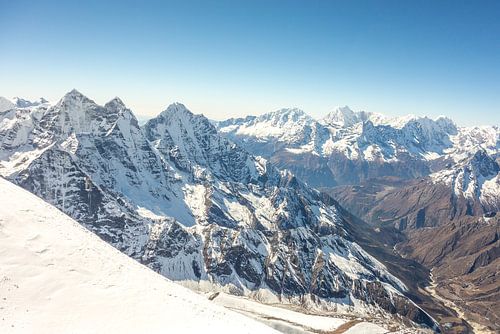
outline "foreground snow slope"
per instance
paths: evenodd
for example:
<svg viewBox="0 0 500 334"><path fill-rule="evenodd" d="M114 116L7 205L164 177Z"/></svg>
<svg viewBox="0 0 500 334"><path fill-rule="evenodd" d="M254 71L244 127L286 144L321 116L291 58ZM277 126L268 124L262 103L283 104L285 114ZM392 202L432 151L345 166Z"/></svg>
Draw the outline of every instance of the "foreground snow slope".
<svg viewBox="0 0 500 334"><path fill-rule="evenodd" d="M0 333L121 333L140 332L145 333L200 332L209 330L220 333L234 332L241 333L272 333L272 329L262 324L213 304L205 298L169 281L121 253L106 243L52 206L26 191L0 178Z"/></svg>

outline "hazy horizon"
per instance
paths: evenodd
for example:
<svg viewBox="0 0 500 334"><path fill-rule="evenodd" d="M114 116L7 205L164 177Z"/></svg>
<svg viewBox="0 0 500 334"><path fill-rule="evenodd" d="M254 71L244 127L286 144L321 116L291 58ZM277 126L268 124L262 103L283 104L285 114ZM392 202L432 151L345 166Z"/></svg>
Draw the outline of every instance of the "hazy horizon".
<svg viewBox="0 0 500 334"><path fill-rule="evenodd" d="M257 116L283 109L300 109L310 116L317 120L319 120L324 117L330 112L342 107L347 107L356 112L372 112L369 110L358 110L346 105L336 105L329 109L326 113L315 116L316 114L295 106L288 106L266 111L219 118L214 118L210 117L204 113L193 109L182 101L172 101L164 105L164 107L157 111L150 114L141 114L137 112L127 104L126 99L120 96L115 96L99 101L88 95L76 88L73 88L99 105L103 106L108 102L117 97L134 113L140 124L144 124L148 120L157 116L170 105L176 103L181 103L189 110L195 114L201 114L213 121L222 121L231 118L236 118L248 116ZM497 124L476 124L464 125L457 122L451 116L443 114L434 116L424 114L420 115L407 113L408 114L388 115L390 114L379 113L382 115L392 117L416 116L417 117L428 117L434 119L441 117L447 117L452 119L459 126L476 126L499 125ZM18 96L8 97L1 95L0 96L11 100L15 98L22 98L30 101L34 101L41 98L48 100L51 104L55 104L64 97L64 95L57 99L49 99L44 96L33 96L29 97L23 96ZM72 90L68 90L66 93L70 92Z"/></svg>

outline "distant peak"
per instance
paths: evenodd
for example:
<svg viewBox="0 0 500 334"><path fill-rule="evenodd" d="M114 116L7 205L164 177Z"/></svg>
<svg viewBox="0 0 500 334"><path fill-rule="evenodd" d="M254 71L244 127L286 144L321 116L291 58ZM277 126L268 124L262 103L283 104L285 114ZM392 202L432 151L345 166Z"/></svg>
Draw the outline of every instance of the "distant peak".
<svg viewBox="0 0 500 334"><path fill-rule="evenodd" d="M296 121L301 118L305 118L303 117L309 118L309 116L302 110L298 108L281 108L281 109L261 115L259 118L261 120L276 120L285 121L290 119L291 120Z"/></svg>
<svg viewBox="0 0 500 334"><path fill-rule="evenodd" d="M357 114L349 107L346 105L342 107L337 107L323 118L323 123L330 125L334 125L346 127L352 126L352 125L361 121Z"/></svg>
<svg viewBox="0 0 500 334"><path fill-rule="evenodd" d="M191 114L191 113L186 107L184 104L177 102L175 102L171 104L160 114L160 116L164 116L182 113L187 113Z"/></svg>
<svg viewBox="0 0 500 334"><path fill-rule="evenodd" d="M68 92L65 96L83 96L83 94L76 89L72 89L72 90Z"/></svg>
<svg viewBox="0 0 500 334"><path fill-rule="evenodd" d="M116 97L114 98L105 104L105 107L113 107L126 108L126 106L122 100L118 97Z"/></svg>
<svg viewBox="0 0 500 334"><path fill-rule="evenodd" d="M66 93L62 99L62 101L75 100L81 100L93 102L93 101L88 98L76 89L74 89L67 93Z"/></svg>
<svg viewBox="0 0 500 334"><path fill-rule="evenodd" d="M355 112L349 107L350 106L345 105L343 106L339 106L335 108L333 112L350 113L348 114L353 113Z"/></svg>
<svg viewBox="0 0 500 334"><path fill-rule="evenodd" d="M167 107L167 110L175 111L180 110L187 110L186 106L183 104L179 102L175 102L171 104Z"/></svg>
<svg viewBox="0 0 500 334"><path fill-rule="evenodd" d="M124 102L118 97L114 97L110 102L116 103L124 105Z"/></svg>
<svg viewBox="0 0 500 334"><path fill-rule="evenodd" d="M86 107L97 106L95 102L84 95L75 89L74 89L64 95L60 101L55 105L66 110L68 108L76 110L81 110L84 105Z"/></svg>
<svg viewBox="0 0 500 334"><path fill-rule="evenodd" d="M14 97L12 100L13 103L19 108L24 108L33 107L48 103L48 101L47 100L43 98L39 98L39 99L33 101L19 97Z"/></svg>
<svg viewBox="0 0 500 334"><path fill-rule="evenodd" d="M456 127L457 127L455 123L451 118L445 116L439 115L435 120L436 123L442 126L444 126L456 129Z"/></svg>
<svg viewBox="0 0 500 334"><path fill-rule="evenodd" d="M294 107L290 107L292 108L282 108L277 110L276 113L292 113L301 114L305 114L305 112L301 109Z"/></svg>

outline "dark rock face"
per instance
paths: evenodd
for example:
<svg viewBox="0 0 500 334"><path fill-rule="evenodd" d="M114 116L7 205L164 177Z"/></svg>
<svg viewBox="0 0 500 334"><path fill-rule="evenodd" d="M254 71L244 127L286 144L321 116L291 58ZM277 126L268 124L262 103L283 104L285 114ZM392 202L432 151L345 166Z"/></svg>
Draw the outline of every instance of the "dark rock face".
<svg viewBox="0 0 500 334"><path fill-rule="evenodd" d="M333 153L328 157L321 157L317 155L308 153L298 154L288 152L285 150L276 152L271 155L263 155L267 158L280 169L285 169L289 170L299 178L303 180L313 187L334 187L340 185L355 184L359 184L371 179L388 176L393 176L405 179L411 179L428 175L430 172L429 166L425 163L410 157L405 160L394 162L352 160L341 154L337 153ZM263 152L260 148L254 152Z"/></svg>
<svg viewBox="0 0 500 334"><path fill-rule="evenodd" d="M291 173L280 171L268 162L253 156L239 146L220 136L207 119L193 114L179 104L174 105L140 129L135 118L118 98L102 107L75 91L71 91L54 107L40 112L39 117L29 116L29 137L15 142L31 157L5 173L7 177L54 205L119 249L169 278L176 280L209 281L239 294L249 290L266 289L283 300L295 302L305 298L354 305L355 300L433 327L433 319L407 310L413 303L404 296L405 286L379 262L356 243L356 236L349 233L351 221L345 218L339 206L331 198L304 184ZM2 153L9 159L17 158L11 146L2 146ZM378 286L365 284L379 281Z"/></svg>
<svg viewBox="0 0 500 334"><path fill-rule="evenodd" d="M303 180L313 187L323 186L328 187L332 187L337 185L337 183L334 172L329 166L328 159L307 153L301 154L292 154L285 151L279 151L270 156L266 156L277 168L289 170L300 179Z"/></svg>
<svg viewBox="0 0 500 334"><path fill-rule="evenodd" d="M404 316L413 319L418 319L418 323L428 323L429 319L429 316L414 304L410 303L404 298L396 297L390 304L388 297L389 297L383 288L380 282L357 282L354 286L354 296L360 296L365 293L364 291L369 291L369 303L374 305L383 304L383 308L392 313L399 313Z"/></svg>

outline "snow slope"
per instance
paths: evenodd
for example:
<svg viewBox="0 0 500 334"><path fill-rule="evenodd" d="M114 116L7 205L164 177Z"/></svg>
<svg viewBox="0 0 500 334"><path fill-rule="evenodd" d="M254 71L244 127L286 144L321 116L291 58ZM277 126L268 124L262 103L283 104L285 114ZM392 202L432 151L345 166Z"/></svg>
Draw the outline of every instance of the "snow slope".
<svg viewBox="0 0 500 334"><path fill-rule="evenodd" d="M274 333L271 328L214 304L202 296L169 281L121 253L106 243L52 206L26 191L0 178L0 291L0 333L139 333L204 332L208 329L220 333L234 332L241 333Z"/></svg>

